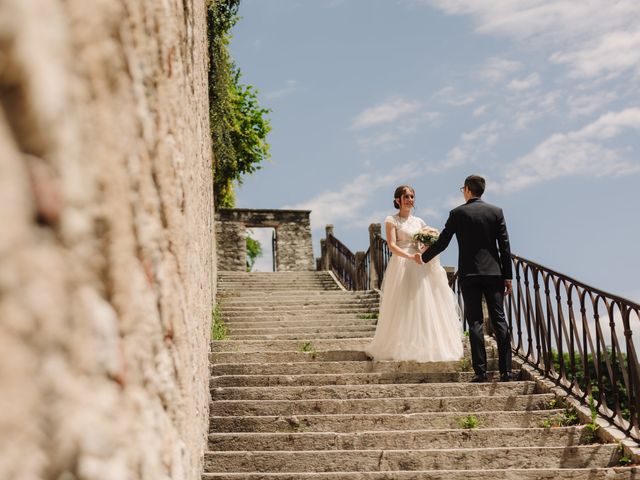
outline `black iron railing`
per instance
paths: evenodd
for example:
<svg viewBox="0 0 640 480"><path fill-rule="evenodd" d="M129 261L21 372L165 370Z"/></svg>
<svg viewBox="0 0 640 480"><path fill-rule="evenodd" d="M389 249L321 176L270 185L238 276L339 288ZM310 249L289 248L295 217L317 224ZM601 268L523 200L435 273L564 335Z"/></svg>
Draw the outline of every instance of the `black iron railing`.
<svg viewBox="0 0 640 480"><path fill-rule="evenodd" d="M391 257L391 252L385 239L384 239L379 235L374 235L371 243L373 248L371 255L374 263L374 267L377 275L377 284L374 288L380 289L381 288L385 270Z"/></svg>
<svg viewBox="0 0 640 480"><path fill-rule="evenodd" d="M326 242L326 248L329 261L329 267L347 290L355 290L356 285L355 281L356 277L355 273L356 269L355 254L350 251L345 245L332 235L327 235Z"/></svg>
<svg viewBox="0 0 640 480"><path fill-rule="evenodd" d="M511 255L514 268L513 295L505 298L505 310L511 330L514 353L534 367L545 377L551 380L584 403L592 396L599 413L636 440L640 440L638 417L640 410L640 379L637 354L638 340L632 332L640 333L640 305L625 299L586 285L563 274L518 256Z"/></svg>
<svg viewBox="0 0 640 480"><path fill-rule="evenodd" d="M615 295L604 292L536 263L513 254L513 295L505 297L505 311L510 329L514 354L571 395L587 404L591 397L599 413L635 440L640 440L640 369L637 352L640 347L640 305ZM385 270L391 256L387 243L380 235L379 224L376 229L370 228L370 249L364 254L353 254L331 234L326 238L326 261L347 289L381 288ZM450 284L458 299L466 329L464 307L457 275L450 275Z"/></svg>

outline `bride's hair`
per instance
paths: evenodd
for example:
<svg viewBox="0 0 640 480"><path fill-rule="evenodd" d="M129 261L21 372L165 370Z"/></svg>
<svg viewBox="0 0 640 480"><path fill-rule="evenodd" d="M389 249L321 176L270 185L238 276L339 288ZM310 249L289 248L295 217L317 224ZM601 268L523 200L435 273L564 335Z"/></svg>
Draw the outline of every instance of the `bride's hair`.
<svg viewBox="0 0 640 480"><path fill-rule="evenodd" d="M400 209L400 202L398 201L402 196L405 192L407 190L408 190L415 195L415 190L410 186L406 185L402 185L397 187L394 193L394 199L393 204L396 209Z"/></svg>

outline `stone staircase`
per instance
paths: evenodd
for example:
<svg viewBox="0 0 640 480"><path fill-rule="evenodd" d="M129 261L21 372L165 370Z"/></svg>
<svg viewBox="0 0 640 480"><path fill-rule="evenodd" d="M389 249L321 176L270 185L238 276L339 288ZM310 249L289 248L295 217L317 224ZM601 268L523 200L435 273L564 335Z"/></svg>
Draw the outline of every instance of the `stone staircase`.
<svg viewBox="0 0 640 480"><path fill-rule="evenodd" d="M472 384L468 353L463 361L425 364L410 362L369 362L362 350L374 332L379 298L375 292L346 292L340 288L328 272L254 273L219 272L218 299L230 338L213 342L211 358L211 407L209 449L205 456L204 479L297 479L412 479L587 479L640 478L637 468L619 467L621 452L617 444L592 443L589 430L581 425L551 427L569 417L552 394L542 392L533 381ZM496 366L496 348L487 348L494 370Z"/></svg>

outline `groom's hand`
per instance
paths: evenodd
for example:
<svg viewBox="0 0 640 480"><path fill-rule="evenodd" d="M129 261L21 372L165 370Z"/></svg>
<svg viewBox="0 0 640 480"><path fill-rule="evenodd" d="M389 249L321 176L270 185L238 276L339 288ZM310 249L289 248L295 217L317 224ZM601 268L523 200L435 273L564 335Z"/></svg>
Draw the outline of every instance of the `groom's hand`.
<svg viewBox="0 0 640 480"><path fill-rule="evenodd" d="M512 280L504 280L504 291L505 295L511 295L512 293Z"/></svg>
<svg viewBox="0 0 640 480"><path fill-rule="evenodd" d="M415 254L414 255L414 259L418 265L422 265L423 263L421 253L417 253Z"/></svg>

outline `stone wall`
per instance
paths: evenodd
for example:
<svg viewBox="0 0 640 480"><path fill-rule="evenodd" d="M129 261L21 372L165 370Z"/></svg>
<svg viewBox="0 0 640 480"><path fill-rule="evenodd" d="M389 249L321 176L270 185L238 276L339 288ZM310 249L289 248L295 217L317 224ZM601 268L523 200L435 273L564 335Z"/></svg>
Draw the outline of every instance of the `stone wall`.
<svg viewBox="0 0 640 480"><path fill-rule="evenodd" d="M242 271L246 269L246 229L251 227L258 228L275 228L276 238L275 271L307 271L315 269L310 221L310 210L244 209L220 209L216 214L216 231L218 258L218 269L225 271Z"/></svg>
<svg viewBox="0 0 640 480"><path fill-rule="evenodd" d="M205 2L191 0L1 0L0 5L0 478L13 480L56 479L154 480L199 478L208 424L208 346L215 271L212 231L213 212L206 70Z"/></svg>

